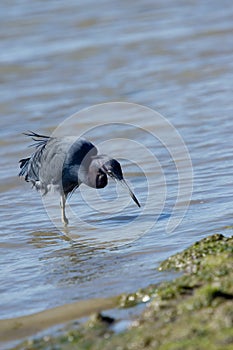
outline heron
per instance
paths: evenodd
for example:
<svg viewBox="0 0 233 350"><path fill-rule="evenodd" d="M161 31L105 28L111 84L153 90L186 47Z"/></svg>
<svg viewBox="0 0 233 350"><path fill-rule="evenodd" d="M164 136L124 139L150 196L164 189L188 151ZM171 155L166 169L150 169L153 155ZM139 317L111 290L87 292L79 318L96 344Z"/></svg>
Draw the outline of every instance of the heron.
<svg viewBox="0 0 233 350"><path fill-rule="evenodd" d="M135 203L140 207L140 203L127 183L124 178L120 163L116 160L104 154L98 154L98 150L94 144L87 140L82 138L78 138L74 136L58 137L41 135L31 131L24 134L32 139L35 142L30 146L34 147L34 152L30 157L19 160L20 168L19 176L24 178L26 182L30 182L35 189L40 191L42 195L46 195L52 188L58 191L60 195L61 219L64 225L68 225L68 219L66 216L65 209L67 198L70 195L82 184L98 189L104 188L108 183L108 178L112 178L121 184L128 192Z"/></svg>

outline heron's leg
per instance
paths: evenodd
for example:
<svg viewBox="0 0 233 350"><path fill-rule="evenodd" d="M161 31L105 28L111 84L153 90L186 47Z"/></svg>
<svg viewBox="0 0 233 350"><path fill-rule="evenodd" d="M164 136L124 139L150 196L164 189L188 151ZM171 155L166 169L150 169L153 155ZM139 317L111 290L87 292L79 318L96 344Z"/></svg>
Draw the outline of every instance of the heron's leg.
<svg viewBox="0 0 233 350"><path fill-rule="evenodd" d="M61 218L64 225L67 225L68 224L68 220L65 214L65 207L66 201L66 197L63 193L61 196L61 202L60 200L61 208Z"/></svg>

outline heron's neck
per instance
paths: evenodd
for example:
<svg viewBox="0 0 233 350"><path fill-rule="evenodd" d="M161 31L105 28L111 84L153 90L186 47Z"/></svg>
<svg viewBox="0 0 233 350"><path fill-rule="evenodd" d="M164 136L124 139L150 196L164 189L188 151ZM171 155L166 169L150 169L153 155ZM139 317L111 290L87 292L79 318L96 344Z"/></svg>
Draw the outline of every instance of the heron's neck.
<svg viewBox="0 0 233 350"><path fill-rule="evenodd" d="M75 180L79 185L83 183L84 184L90 187L94 187L92 184L94 180L91 175L90 173L89 175L89 170L86 166L82 166L83 165L79 166L73 166L70 170L70 174L73 180L74 178Z"/></svg>

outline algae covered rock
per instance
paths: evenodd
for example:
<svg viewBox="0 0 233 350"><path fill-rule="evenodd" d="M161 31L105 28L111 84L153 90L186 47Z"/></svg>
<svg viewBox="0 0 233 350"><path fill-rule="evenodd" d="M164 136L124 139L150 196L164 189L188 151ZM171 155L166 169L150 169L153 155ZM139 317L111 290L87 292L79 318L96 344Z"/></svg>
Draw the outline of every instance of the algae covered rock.
<svg viewBox="0 0 233 350"><path fill-rule="evenodd" d="M159 271L175 269L176 270L185 270L191 272L195 272L205 256L213 256L217 257L219 253L225 252L226 253L233 254L233 239L231 236L230 238L226 237L221 234L215 234L205 238L195 243L190 247L181 252L174 255L170 257L159 265Z"/></svg>

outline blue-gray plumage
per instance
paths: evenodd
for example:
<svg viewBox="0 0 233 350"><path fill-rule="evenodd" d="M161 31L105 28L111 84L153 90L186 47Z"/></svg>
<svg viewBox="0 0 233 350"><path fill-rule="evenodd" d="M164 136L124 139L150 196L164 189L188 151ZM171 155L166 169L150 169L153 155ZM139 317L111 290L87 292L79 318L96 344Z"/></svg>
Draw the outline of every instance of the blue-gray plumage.
<svg viewBox="0 0 233 350"><path fill-rule="evenodd" d="M125 187L136 204L140 207L140 204L124 179L120 163L116 160L111 158L106 155L99 155L96 147L90 142L84 139L78 139L75 137L51 137L37 134L33 132L25 134L31 137L36 142L31 146L35 146L35 152L28 158L19 160L21 170L18 176L23 176L27 182L31 182L36 189L41 191L44 196L53 186L57 189L61 196L61 210L62 220L64 224L68 224L68 220L65 214L65 205L68 194L71 193L83 183L94 188L102 188L106 186L108 182L108 176L117 180Z"/></svg>

